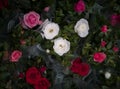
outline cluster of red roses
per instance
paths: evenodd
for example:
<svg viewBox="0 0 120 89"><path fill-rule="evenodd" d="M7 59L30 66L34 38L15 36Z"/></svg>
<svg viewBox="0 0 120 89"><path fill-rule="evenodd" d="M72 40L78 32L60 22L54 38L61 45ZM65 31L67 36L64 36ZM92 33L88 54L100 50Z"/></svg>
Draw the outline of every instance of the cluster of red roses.
<svg viewBox="0 0 120 89"><path fill-rule="evenodd" d="M34 86L35 89L48 89L50 87L50 83L46 78L42 76L40 71L35 67L33 67L29 68L26 72L26 79L27 83L28 83Z"/></svg>
<svg viewBox="0 0 120 89"><path fill-rule="evenodd" d="M72 67L71 65L70 70L74 73L81 75L79 76L84 76L88 75L89 71L90 71L90 67L89 64L85 63L80 60L80 58L76 58L72 63Z"/></svg>

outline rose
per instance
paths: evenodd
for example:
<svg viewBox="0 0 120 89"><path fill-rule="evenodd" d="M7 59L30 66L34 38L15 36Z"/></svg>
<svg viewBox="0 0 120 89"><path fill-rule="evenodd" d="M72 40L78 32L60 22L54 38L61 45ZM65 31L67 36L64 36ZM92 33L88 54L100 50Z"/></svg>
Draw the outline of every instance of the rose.
<svg viewBox="0 0 120 89"><path fill-rule="evenodd" d="M119 50L120 49L116 46L115 46L112 48L114 52L118 52Z"/></svg>
<svg viewBox="0 0 120 89"><path fill-rule="evenodd" d="M54 40L54 44L53 48L56 53L61 56L65 53L67 53L70 49L70 42L65 39L64 39L61 37L58 38Z"/></svg>
<svg viewBox="0 0 120 89"><path fill-rule="evenodd" d="M37 84L34 85L34 88L37 89L48 89L50 87L50 83L46 78L42 78L38 80Z"/></svg>
<svg viewBox="0 0 120 89"><path fill-rule="evenodd" d="M27 83L34 85L37 84L38 80L41 78L41 74L40 73L37 69L36 67L33 67L29 68L26 72L26 79Z"/></svg>
<svg viewBox="0 0 120 89"><path fill-rule="evenodd" d="M40 17L39 14L33 11L30 12L24 15L24 19L23 20L25 25L29 27L30 28L32 28L39 24L40 24L40 19L39 21Z"/></svg>
<svg viewBox="0 0 120 89"><path fill-rule="evenodd" d="M39 69L40 73L42 73L46 71L46 67L44 66L43 66Z"/></svg>
<svg viewBox="0 0 120 89"><path fill-rule="evenodd" d="M79 0L76 4L75 2L74 9L76 12L81 12L85 11L85 4L83 0Z"/></svg>
<svg viewBox="0 0 120 89"><path fill-rule="evenodd" d="M102 52L97 52L95 53L94 53L93 57L95 62L97 62L102 63L106 58L106 54Z"/></svg>
<svg viewBox="0 0 120 89"><path fill-rule="evenodd" d="M111 15L110 19L111 21L110 22L112 26L119 25L120 23L120 15L118 14L115 14Z"/></svg>
<svg viewBox="0 0 120 89"><path fill-rule="evenodd" d="M74 28L75 32L78 33L79 36L82 37L86 37L88 34L89 27L88 22L86 19L83 18L79 20L76 24Z"/></svg>
<svg viewBox="0 0 120 89"><path fill-rule="evenodd" d="M105 47L107 43L105 42L107 41L101 41L101 47Z"/></svg>
<svg viewBox="0 0 120 89"><path fill-rule="evenodd" d="M50 9L49 5L48 7L45 7L44 10L46 12L48 12Z"/></svg>
<svg viewBox="0 0 120 89"><path fill-rule="evenodd" d="M14 50L11 55L10 57L10 61L13 62L18 62L22 55L22 52L18 50Z"/></svg>
<svg viewBox="0 0 120 89"><path fill-rule="evenodd" d="M77 58L76 59L72 61L73 66L74 65L82 63L81 59L79 57Z"/></svg>
<svg viewBox="0 0 120 89"><path fill-rule="evenodd" d="M46 39L50 39L49 40L54 38L54 37L58 35L59 31L59 25L57 23L51 22L47 20L42 24L44 24L42 29L43 33L42 36L46 38Z"/></svg>
<svg viewBox="0 0 120 89"><path fill-rule="evenodd" d="M71 67L70 66L70 70L74 73L78 74L79 72L79 67L80 63L73 63Z"/></svg>
<svg viewBox="0 0 120 89"><path fill-rule="evenodd" d="M106 33L108 31L107 26L108 25L104 25L101 27L101 31L104 33Z"/></svg>
<svg viewBox="0 0 120 89"><path fill-rule="evenodd" d="M84 76L88 75L88 74L90 70L90 66L86 63L81 63L78 68L79 68L79 70L78 74L82 76Z"/></svg>
<svg viewBox="0 0 120 89"><path fill-rule="evenodd" d="M72 63L72 67L71 65L70 70L74 73L81 75L79 76L84 76L88 75L88 74L90 70L90 66L86 63L82 63L80 59L81 58L76 58Z"/></svg>
<svg viewBox="0 0 120 89"><path fill-rule="evenodd" d="M0 9L1 9L8 6L8 0L0 0Z"/></svg>
<svg viewBox="0 0 120 89"><path fill-rule="evenodd" d="M80 63L82 63L81 59L79 57L75 59L71 62L72 66L70 68L71 71L78 74L79 72L78 68Z"/></svg>

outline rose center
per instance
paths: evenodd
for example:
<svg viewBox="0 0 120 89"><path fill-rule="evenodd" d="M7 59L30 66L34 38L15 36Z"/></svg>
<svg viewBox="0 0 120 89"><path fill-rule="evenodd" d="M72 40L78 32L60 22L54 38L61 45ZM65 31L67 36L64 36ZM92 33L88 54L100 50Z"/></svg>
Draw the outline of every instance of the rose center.
<svg viewBox="0 0 120 89"><path fill-rule="evenodd" d="M53 31L53 29L50 29L49 32L52 33Z"/></svg>
<svg viewBox="0 0 120 89"><path fill-rule="evenodd" d="M86 28L85 24L81 24L79 27L80 31L84 31Z"/></svg>

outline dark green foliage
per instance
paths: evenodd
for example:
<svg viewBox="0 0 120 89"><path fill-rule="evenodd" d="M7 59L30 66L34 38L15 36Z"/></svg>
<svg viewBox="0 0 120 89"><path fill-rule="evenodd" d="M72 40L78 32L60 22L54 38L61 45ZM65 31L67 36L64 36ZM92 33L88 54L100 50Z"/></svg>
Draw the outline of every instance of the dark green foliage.
<svg viewBox="0 0 120 89"><path fill-rule="evenodd" d="M79 0L9 0L9 4L7 8L0 9L0 89L33 89L33 86L26 83L25 77L22 79L18 78L18 73L23 72L24 74L29 67L35 66L39 69L43 65L47 67L46 73L42 75L50 80L51 84L50 89L119 89L120 85L120 51L116 53L111 49L115 46L118 46L120 50L120 26L112 26L110 23L110 16L115 13L120 15L120 0L84 0L86 7L85 12L81 13L76 13L74 10L74 4ZM26 29L22 28L21 24L20 19L23 19L24 14L28 13L30 11L35 11L40 14L41 20L45 22L45 19L49 19L51 21L58 23L60 27L60 31L57 37L62 37L70 41L71 47L69 52L62 56L56 54L53 49L53 42L44 38L40 35L41 31L37 29L40 27L38 25L32 29ZM69 69L72 60L77 57L81 57L81 60L90 64L91 68L90 72L86 77L82 77L76 74L71 73ZM88 20L90 28L89 35L85 38L80 38L74 30L74 27L76 23L80 18L84 18ZM93 53L97 52L102 51L107 54L107 59L102 63L100 64L93 61ZM23 54L21 59L17 63L13 63L9 61L10 57L12 51L17 49L21 50ZM107 25L109 30L106 34L102 33L100 29L103 25ZM104 74L108 70L111 74L111 78L106 80ZM107 43L106 47L102 48L100 45L101 40L105 40ZM25 39L26 43L25 45L21 45L20 42L21 39ZM44 7L50 6L50 10L47 12L44 11ZM49 54L46 53L46 49L50 50Z"/></svg>

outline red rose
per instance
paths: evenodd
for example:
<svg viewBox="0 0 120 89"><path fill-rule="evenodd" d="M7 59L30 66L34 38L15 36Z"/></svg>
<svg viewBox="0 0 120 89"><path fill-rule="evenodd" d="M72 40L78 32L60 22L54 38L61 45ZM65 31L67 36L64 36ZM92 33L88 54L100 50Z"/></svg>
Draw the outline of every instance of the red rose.
<svg viewBox="0 0 120 89"><path fill-rule="evenodd" d="M101 29L102 32L105 33L108 31L107 26L108 25L103 25Z"/></svg>
<svg viewBox="0 0 120 89"><path fill-rule="evenodd" d="M43 66L39 69L40 73L44 73L42 72L46 71L46 68L47 67Z"/></svg>
<svg viewBox="0 0 120 89"><path fill-rule="evenodd" d="M88 75L88 74L90 70L90 66L86 63L81 63L79 66L79 74L78 72L79 75L84 76Z"/></svg>
<svg viewBox="0 0 120 89"><path fill-rule="evenodd" d="M36 67L32 67L28 69L26 73L26 79L27 83L35 85L41 77L41 75L39 71L38 71Z"/></svg>
<svg viewBox="0 0 120 89"><path fill-rule="evenodd" d="M70 68L70 69L73 73L77 73L78 74L79 73L79 69L77 68L79 68L79 64L73 64Z"/></svg>
<svg viewBox="0 0 120 89"><path fill-rule="evenodd" d="M22 52L18 50L14 50L11 55L10 57L10 61L13 62L18 62L22 55Z"/></svg>
<svg viewBox="0 0 120 89"><path fill-rule="evenodd" d="M105 41L101 41L101 47L105 47L106 46L106 42Z"/></svg>
<svg viewBox="0 0 120 89"><path fill-rule="evenodd" d="M83 0L80 0L75 4L74 9L76 12L81 12L85 11L85 4Z"/></svg>
<svg viewBox="0 0 120 89"><path fill-rule="evenodd" d="M34 88L37 89L48 89L50 87L50 83L46 78L42 78L38 80L37 84L34 85Z"/></svg>
<svg viewBox="0 0 120 89"><path fill-rule="evenodd" d="M94 60L95 61L101 63L106 59L106 54L102 52L96 52L96 54L95 52L93 56Z"/></svg>
<svg viewBox="0 0 120 89"><path fill-rule="evenodd" d="M80 58L75 58L77 59L73 60L71 64L73 65L70 67L70 70L75 73L78 73L80 71L78 69L79 65L81 62Z"/></svg>
<svg viewBox="0 0 120 89"><path fill-rule="evenodd" d="M81 76L85 76L89 73L90 67L88 64L84 63L81 62L80 58L76 58L72 63L72 67L71 65L70 70L74 73L79 74Z"/></svg>
<svg viewBox="0 0 120 89"><path fill-rule="evenodd" d="M71 64L78 64L82 63L81 59L79 57L77 58L71 62L73 63Z"/></svg>
<svg viewBox="0 0 120 89"><path fill-rule="evenodd" d="M8 6L8 0L0 0L0 9L1 9Z"/></svg>

